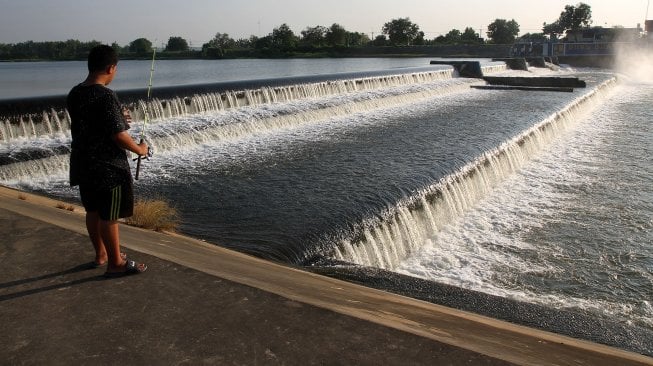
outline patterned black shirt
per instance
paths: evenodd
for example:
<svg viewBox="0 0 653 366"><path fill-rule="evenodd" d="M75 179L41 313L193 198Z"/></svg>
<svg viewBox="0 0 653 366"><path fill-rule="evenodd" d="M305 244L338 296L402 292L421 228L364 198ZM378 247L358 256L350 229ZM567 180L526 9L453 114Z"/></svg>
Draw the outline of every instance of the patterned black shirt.
<svg viewBox="0 0 653 366"><path fill-rule="evenodd" d="M131 180L131 173L126 151L120 147L112 140L112 136L130 128L123 117L121 106L115 93L111 90L99 84L86 86L81 84L74 87L67 96L67 105L71 120L71 131L72 137L70 161L70 185L88 184L93 186L97 189L110 189Z"/></svg>

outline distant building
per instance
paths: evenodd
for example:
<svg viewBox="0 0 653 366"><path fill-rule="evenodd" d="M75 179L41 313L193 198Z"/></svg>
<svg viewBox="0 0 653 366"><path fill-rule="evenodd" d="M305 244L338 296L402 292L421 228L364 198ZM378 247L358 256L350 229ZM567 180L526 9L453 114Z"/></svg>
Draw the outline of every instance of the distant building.
<svg viewBox="0 0 653 366"><path fill-rule="evenodd" d="M566 32L566 37L561 40L564 42L576 42L574 43L583 42L587 43L598 42L634 42L641 38L643 30L638 23L637 28L622 28L618 27L614 28L609 28L597 27L578 30L571 30Z"/></svg>
<svg viewBox="0 0 653 366"><path fill-rule="evenodd" d="M544 40L537 40L521 39L516 42L511 49L511 57L561 57L568 56L572 57L593 56L613 56L616 52L618 44L637 44L648 39L649 43L653 41L653 20L647 20L645 24L646 31L638 24L636 28L625 28L621 27L609 28L598 27L581 29L572 31L567 31L565 37L560 39Z"/></svg>

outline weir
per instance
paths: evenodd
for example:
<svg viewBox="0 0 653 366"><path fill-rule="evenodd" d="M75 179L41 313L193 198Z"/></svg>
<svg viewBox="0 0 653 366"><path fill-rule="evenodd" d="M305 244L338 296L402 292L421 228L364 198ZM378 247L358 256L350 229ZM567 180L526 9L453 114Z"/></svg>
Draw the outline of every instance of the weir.
<svg viewBox="0 0 653 366"><path fill-rule="evenodd" d="M580 115L599 103L601 99L617 82L615 77L604 82L588 93L573 101L563 109L495 148L484 153L452 174L442 178L439 182L407 197L388 209L380 218L372 218L362 224L360 230L352 237L340 241L331 254L333 259L365 266L391 270L424 245L444 226L460 217L506 178L515 172L550 142L573 125Z"/></svg>
<svg viewBox="0 0 653 366"><path fill-rule="evenodd" d="M450 70L433 72L309 84L275 88L264 88L232 94L228 105L216 102L222 94L193 96L199 101L190 104L194 106L201 105L201 109L190 110L184 101L173 108L174 102L165 107L159 100L159 122L152 124L148 130L152 143L159 153L191 148L210 142L233 139L258 133L323 121L333 118L405 104L442 94L449 94L467 90L477 80L452 78ZM351 238L339 242L329 255L340 260L372 266L391 269L420 247L443 226L460 216L496 185L519 168L536 151L557 135L559 129L571 123L570 116L588 105L598 94L613 84L613 80L602 84L561 111L498 147L486 152L459 170L427 188L402 199L378 218L366 220ZM4 152L0 151L0 181L14 185L21 182L42 181L54 175L64 175L68 168L68 140L65 131L56 130L57 138L43 136L30 139L19 138L6 145L14 147ZM206 118L178 119L167 117L166 112L181 117L190 113L205 113L216 111L233 111L233 120ZM257 106L283 104L290 107L284 110L265 109L265 114L252 108ZM319 99L310 103L292 103L308 99ZM248 109L255 112L246 115L239 111ZM344 94L350 94L346 100L340 100ZM56 129L66 123L55 123Z"/></svg>
<svg viewBox="0 0 653 366"><path fill-rule="evenodd" d="M140 90L119 92L119 97L123 103L132 113L133 121L142 121L145 108L151 112L152 121L198 113L203 113L247 106L252 106L339 94L402 85L420 83L453 77L453 70L431 70L427 71L387 74L349 79L340 75L329 80L316 81L292 84L292 82L317 79L313 77L257 80L237 83L222 83L176 87L158 88L155 93L156 97L149 102ZM65 133L70 129L70 118L65 108L65 96L55 97L0 101L0 141L8 142L18 138L28 139Z"/></svg>
<svg viewBox="0 0 653 366"><path fill-rule="evenodd" d="M164 101L156 100L150 109L159 120L148 129L152 144L161 152L191 148L208 142L232 139L257 133L322 121L331 118L404 104L442 94L448 94L469 89L477 80L452 78L452 69L400 75L384 75L378 77L294 85L282 87L198 95ZM601 85L578 100L572 102L567 108L493 150L488 151L459 170L426 189L403 199L394 207L389 207L380 219L371 219L363 223L354 237L340 242L331 255L340 260L383 268L393 268L418 248L444 225L458 217L531 156L531 150L539 149L555 136L559 128L569 123L569 115L581 109L595 98L596 94L612 85L612 80ZM18 127L30 137L13 137L4 153L0 150L0 181L11 184L42 180L67 171L69 137L65 128L70 124L57 118L47 118L50 128L41 129L45 135L34 134L36 124L25 122ZM291 107L287 110L268 110L249 114L234 113L234 120L226 123L224 119L200 118L174 120L189 114L245 110L264 105L274 105L283 102ZM311 103L292 103L311 99L320 99ZM341 100L342 95L350 95L346 101Z"/></svg>
<svg viewBox="0 0 653 366"><path fill-rule="evenodd" d="M287 85L283 86L266 86L255 89L194 94L186 97L177 97L169 99L154 99L148 106L154 115L153 121L192 114L211 112L243 107L254 107L259 105L293 101L310 98L315 98L404 85L419 84L453 77L452 70L439 70L437 71L390 75L353 79L324 81L315 83ZM138 105L133 108L134 118L138 120L143 118L144 101L139 101Z"/></svg>
<svg viewBox="0 0 653 366"><path fill-rule="evenodd" d="M160 130L154 129L150 132L157 149L165 151L174 149L184 146L192 146L206 142L232 139L253 134L258 132L275 130L290 127L295 127L303 124L314 123L355 113L367 112L379 108L386 108L433 96L467 90L470 86L470 82L457 82L431 89L426 83L422 88L411 89L400 89L393 92L387 91L382 95L365 94L345 102L337 103L324 102L314 106L298 106L290 113L281 112L228 124L203 124L200 129L191 124L184 126L174 126L174 131L162 126ZM328 91L321 96L341 94Z"/></svg>
<svg viewBox="0 0 653 366"><path fill-rule="evenodd" d="M208 142L233 139L257 133L322 121L331 118L409 103L413 101L434 96L468 90L475 81L451 79L447 84L438 83L436 88L429 81L438 81L439 77L448 77L446 73L432 74L430 79L418 78L426 82L408 83L413 77L386 79L379 81L368 81L360 85L377 86L373 91L351 96L347 101L341 101L337 89L327 88L323 85L295 86L280 93L281 97L288 101L298 101L309 95L333 96L336 100L323 99L318 103L292 105L290 110L269 111L262 115L241 115L236 113L235 119L229 123L207 119L165 123L160 110L154 112L162 123L153 123L148 128L148 138L159 153L182 148L186 149ZM42 146L36 146L27 139L21 139L22 144L5 154L0 153L0 181L16 182L43 179L58 171L67 170L67 158L69 151L69 137L56 139L46 138L47 144L40 141ZM199 100L212 100L207 96L195 96ZM398 82L406 82L404 86L394 89ZM220 108L218 104L208 103L207 104ZM203 112L213 111L209 106ZM266 92L255 91L261 96ZM380 94L377 89L385 89Z"/></svg>
<svg viewBox="0 0 653 366"><path fill-rule="evenodd" d="M181 116L185 115L279 102L373 89L392 86L413 84L454 77L454 70L430 67L421 67L399 70L386 70L367 72L280 78L156 88L153 92L154 97L147 106L154 120ZM0 141L8 142L13 139L49 136L68 131L70 127L70 119L65 108L65 96L0 100ZM145 89L119 91L118 95L122 103L130 110L135 121L142 120L147 99ZM493 73L505 70L505 65L486 65L481 68L484 73Z"/></svg>
<svg viewBox="0 0 653 366"><path fill-rule="evenodd" d="M145 110L149 111L151 118L148 136L159 151L190 144L197 144L218 139L232 138L267 129L282 128L317 119L342 115L355 110L366 110L405 102L411 99L451 92L456 89L467 88L472 81L454 78L453 70L432 70L401 74L393 74L351 79L335 80L280 86L265 86L255 89L196 94L165 99L139 100L128 105L134 121L141 121ZM37 123L36 114L7 118L0 124L0 142L5 142L5 150L0 145L0 180L23 179L22 174L15 176L13 172L23 172L21 166L14 169L13 164L36 159L44 159L69 152L70 118L66 110L49 109L38 114L41 118ZM319 105L311 110L295 111L281 115L259 117L226 125L176 125L173 130L166 126L156 129L158 122L185 116L257 107L261 106L331 97L338 98L350 94L361 94L361 98L343 103L336 102ZM459 80L461 83L442 87L427 87L431 83L444 80ZM486 72L491 73L506 68L494 65L488 66ZM48 174L48 172L39 170L32 174ZM391 90L400 87L407 87L411 89ZM138 133L139 125L133 129Z"/></svg>

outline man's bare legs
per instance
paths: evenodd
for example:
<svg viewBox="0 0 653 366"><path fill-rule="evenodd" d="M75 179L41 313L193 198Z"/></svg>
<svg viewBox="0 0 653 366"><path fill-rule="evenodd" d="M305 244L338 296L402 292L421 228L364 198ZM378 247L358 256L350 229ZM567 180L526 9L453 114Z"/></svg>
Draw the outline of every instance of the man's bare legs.
<svg viewBox="0 0 653 366"><path fill-rule="evenodd" d="M117 271L125 266L125 261L120 257L119 223L116 221L108 221L100 219L99 222L100 232L108 257L108 271Z"/></svg>
<svg viewBox="0 0 653 366"><path fill-rule="evenodd" d="M137 263L133 261L127 261L127 257L120 251L120 223L117 221L112 221L102 220L97 212L88 212L86 215L86 227L90 238L96 253L96 263L102 263L98 258L107 262L107 270L104 276L110 276L144 272L148 267L143 263Z"/></svg>
<svg viewBox="0 0 653 366"><path fill-rule="evenodd" d="M94 263L97 265L102 265L107 262L108 256L104 242L100 233L100 221L99 217L98 212L86 212L86 225L89 236L95 250L96 255Z"/></svg>
<svg viewBox="0 0 653 366"><path fill-rule="evenodd" d="M119 227L117 221L105 221L100 219L98 212L87 212L86 217L86 224L89 237L94 247L96 255L94 263L98 266L108 262L110 268L114 268L124 266L126 255L120 252Z"/></svg>

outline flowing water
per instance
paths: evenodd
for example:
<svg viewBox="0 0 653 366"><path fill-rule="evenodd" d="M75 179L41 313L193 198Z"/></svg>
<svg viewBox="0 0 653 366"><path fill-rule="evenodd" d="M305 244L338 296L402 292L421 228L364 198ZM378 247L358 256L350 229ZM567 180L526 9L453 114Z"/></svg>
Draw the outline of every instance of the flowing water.
<svg viewBox="0 0 653 366"><path fill-rule="evenodd" d="M477 90L469 87L483 83L479 80L457 78L450 69L433 69L359 78L180 97L137 104L133 112L139 119L146 107L156 117L146 130L158 154L145 165L136 187L138 196L166 198L181 212L183 233L245 252L298 265L330 261L379 268L520 301L571 310L653 330L653 246L652 135L650 101L653 96L653 85L619 81L610 73L593 70L562 70L560 75L581 77L589 86L570 93ZM78 194L67 185L69 131L65 111L47 111L43 121L4 122L0 144L0 183L73 200ZM523 75L488 63L484 72L500 75Z"/></svg>
<svg viewBox="0 0 653 366"><path fill-rule="evenodd" d="M619 87L601 106L574 122L576 126L558 139L544 152L525 164L520 171L495 187L493 191L467 212L435 234L429 235L422 247L395 267L398 272L512 298L560 308L579 308L653 329L653 187L653 129L650 124L653 114L649 104L653 94L653 84L630 84Z"/></svg>
<svg viewBox="0 0 653 366"><path fill-rule="evenodd" d="M269 59L265 60L253 59L227 60L160 60L156 61L155 80L155 87L201 84L211 82L238 81L256 79L276 78L303 75L331 74L377 70L398 69L428 65L430 58L348 58L335 61L328 59L301 59L279 60ZM0 99L35 97L66 94L74 84L82 81L86 76L86 61L70 61L68 62L0 62ZM151 61L145 60L120 60L117 75L111 86L115 91L143 88L147 86Z"/></svg>

